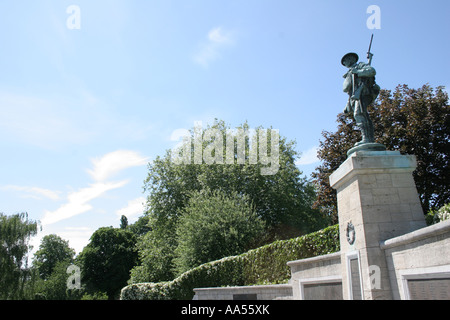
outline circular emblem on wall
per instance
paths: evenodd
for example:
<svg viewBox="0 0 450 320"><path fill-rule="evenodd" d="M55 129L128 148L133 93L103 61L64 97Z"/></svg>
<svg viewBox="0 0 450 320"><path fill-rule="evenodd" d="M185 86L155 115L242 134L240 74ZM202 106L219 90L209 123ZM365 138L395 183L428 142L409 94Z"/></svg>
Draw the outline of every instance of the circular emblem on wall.
<svg viewBox="0 0 450 320"><path fill-rule="evenodd" d="M350 245L352 245L355 241L356 234L354 226L351 221L347 224L346 234L347 240Z"/></svg>

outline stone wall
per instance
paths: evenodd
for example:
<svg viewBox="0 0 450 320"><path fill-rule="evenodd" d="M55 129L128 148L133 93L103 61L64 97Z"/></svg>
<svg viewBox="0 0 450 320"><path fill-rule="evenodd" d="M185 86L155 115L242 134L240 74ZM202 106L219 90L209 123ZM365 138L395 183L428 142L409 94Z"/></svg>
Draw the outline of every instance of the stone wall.
<svg viewBox="0 0 450 320"><path fill-rule="evenodd" d="M398 299L407 300L416 298L425 299L427 298L434 299L444 298L440 296L439 290L446 290L450 297L450 287L435 288L433 294L431 286L437 287L435 283L427 285L427 279L450 279L450 219L431 226L397 237L382 242L380 246L385 252L387 262L390 281L392 289L393 299ZM408 287L408 281L419 279L423 280L421 284L420 292L411 293ZM446 284L442 281L442 286Z"/></svg>
<svg viewBox="0 0 450 320"><path fill-rule="evenodd" d="M287 262L291 269L291 282L294 300L302 300L312 298L308 296L307 288L316 299L320 299L331 300L335 299L339 300L342 299L342 294L335 294L331 292L331 288L335 288L338 283L342 286L341 263L341 256L340 252L316 257ZM326 286L330 284L330 288ZM328 291L328 295L325 291Z"/></svg>
<svg viewBox="0 0 450 320"><path fill-rule="evenodd" d="M292 299L292 286L288 284L281 284L279 285L266 285L252 286L230 287L208 288L200 288L194 289L195 295L193 300L288 300Z"/></svg>
<svg viewBox="0 0 450 320"><path fill-rule="evenodd" d="M424 299L450 299L450 220L449 220L380 242L379 246L386 259L388 275L382 275L381 279L387 278L389 282L389 290L392 290L392 298L397 300ZM196 300L239 300L243 299L254 300L306 300L310 299L323 300L348 299L343 290L344 281L349 281L343 274L345 269L342 264L342 251L336 253L287 262L291 270L291 279L289 284L234 287L206 288L200 288L194 289ZM379 290L384 290L385 283L381 281ZM379 272L387 272L380 268ZM368 299L367 295L361 298Z"/></svg>

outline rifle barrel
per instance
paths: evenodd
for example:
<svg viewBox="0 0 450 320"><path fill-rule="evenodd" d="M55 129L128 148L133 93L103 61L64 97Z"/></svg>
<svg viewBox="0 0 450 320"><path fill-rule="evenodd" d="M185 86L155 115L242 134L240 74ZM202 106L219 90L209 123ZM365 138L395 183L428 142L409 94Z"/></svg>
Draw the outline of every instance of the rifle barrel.
<svg viewBox="0 0 450 320"><path fill-rule="evenodd" d="M370 43L368 51L368 55L370 52L373 39L373 35L372 33Z"/></svg>

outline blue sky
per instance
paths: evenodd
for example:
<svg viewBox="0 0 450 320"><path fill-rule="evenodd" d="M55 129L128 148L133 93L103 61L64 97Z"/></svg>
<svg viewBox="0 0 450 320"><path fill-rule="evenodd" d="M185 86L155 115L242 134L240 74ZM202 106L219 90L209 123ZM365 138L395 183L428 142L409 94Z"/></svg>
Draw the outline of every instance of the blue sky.
<svg viewBox="0 0 450 320"><path fill-rule="evenodd" d="M96 229L103 226L118 227L121 214L125 214L132 224L141 214L144 196L142 188L147 172L146 164L175 145L173 134L178 129L190 129L197 120L205 125L218 117L234 128L247 120L251 127L278 128L280 135L297 142L297 151L304 154L298 161L299 168L308 176L318 164L315 154L323 130L336 130L336 116L345 107L346 97L342 90L342 76L346 71L339 61L346 52L355 51L365 62L370 36L374 32L373 65L377 71L377 82L382 88L393 89L400 83L416 88L425 84L450 86L450 64L448 60L450 23L450 4L449 0L407 1L320 0L314 1L286 0L167 0L149 1L127 0L66 1L62 0L0 1L0 205L0 212L10 214L27 211L31 219L41 220L43 229L33 241L36 249L43 234L57 233L79 252ZM367 24L374 13L366 9L375 4L380 10L379 29L370 29ZM67 10L71 4L79 8L79 20L73 20L73 11ZM68 24L79 21L79 28L68 28Z"/></svg>

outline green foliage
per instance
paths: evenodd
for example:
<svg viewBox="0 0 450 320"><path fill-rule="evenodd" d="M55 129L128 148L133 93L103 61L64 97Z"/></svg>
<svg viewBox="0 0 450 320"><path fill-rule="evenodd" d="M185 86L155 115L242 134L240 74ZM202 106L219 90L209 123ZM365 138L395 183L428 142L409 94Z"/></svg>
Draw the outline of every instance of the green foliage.
<svg viewBox="0 0 450 320"><path fill-rule="evenodd" d="M121 295L121 299L126 300L179 300L192 299L193 295L193 289L199 287L211 287L231 285L244 285L244 277L242 271L244 259L240 256L228 257L201 265L188 271L171 281L155 283L140 283L132 284L122 289Z"/></svg>
<svg viewBox="0 0 450 320"><path fill-rule="evenodd" d="M246 253L246 262L244 266L244 272L247 284L274 283L284 283L290 279L290 268L285 264L290 261L307 258L315 256L327 254L339 251L339 230L337 225L323 229L314 233L288 240L280 240L268 245L250 251Z"/></svg>
<svg viewBox="0 0 450 320"><path fill-rule="evenodd" d="M24 292L25 280L30 276L30 272L27 267L27 255L31 247L28 243L31 236L34 236L37 232L37 222L29 220L27 213L22 213L9 216L0 213L0 299L19 299L23 298Z"/></svg>
<svg viewBox="0 0 450 320"><path fill-rule="evenodd" d="M175 237L171 234L152 230L141 237L135 246L137 247L140 264L134 267L130 272L132 281L135 282L150 282L167 281L173 279L174 275L173 271L174 267L173 261L175 247L176 249ZM154 220L150 216L150 221Z"/></svg>
<svg viewBox="0 0 450 320"><path fill-rule="evenodd" d="M327 254L339 251L339 233L338 224L307 235L293 239L278 241L236 256L227 257L219 260L203 264L184 273L172 281L153 283L133 283L121 290L121 299L128 300L170 300L193 299L193 288L210 287L252 285L266 283L286 283L290 277L290 270L286 263L289 261Z"/></svg>
<svg viewBox="0 0 450 320"><path fill-rule="evenodd" d="M77 258L82 274L82 283L86 285L87 293L104 292L108 295L109 299L115 298L121 288L126 284L129 277L129 271L137 263L137 254L135 250L136 236L127 230L110 227L103 227L95 231L91 237L89 243L83 250Z"/></svg>
<svg viewBox="0 0 450 320"><path fill-rule="evenodd" d="M122 215L120 221L120 228L122 229L126 229L128 226L128 220L126 216Z"/></svg>
<svg viewBox="0 0 450 320"><path fill-rule="evenodd" d="M39 276L44 280L48 279L52 273L57 263L63 261L68 261L69 265L73 260L75 253L74 249L70 248L68 242L64 240L60 237L54 234L43 236L39 249L34 255L33 262L33 266L37 268L39 272Z"/></svg>
<svg viewBox="0 0 450 320"><path fill-rule="evenodd" d="M70 275L67 273L67 269L71 262L66 260L56 262L54 266L50 275L46 279L38 278L29 281L33 283L33 289L34 295L33 299L46 300L79 300L82 293L82 289L73 289L71 290L67 288L67 281Z"/></svg>
<svg viewBox="0 0 450 320"><path fill-rule="evenodd" d="M175 251L176 256L175 262L178 273L182 273L205 262L216 260L224 257L242 253L264 230L264 225L262 221L255 213L246 195L240 195L233 193L230 197L219 191L207 191L193 193L181 217L176 230L178 245Z"/></svg>
<svg viewBox="0 0 450 320"><path fill-rule="evenodd" d="M435 210L445 204L450 197L450 190L447 185L450 180L450 106L448 102L448 95L441 86L434 89L427 85L417 89L410 89L407 85L397 86L394 92L382 89L376 102L368 108L374 125L375 139L378 143L384 144L388 150L398 150L403 154L411 154L417 157L417 167L413 174L414 179L421 201L423 211ZM352 115L341 113L337 117L338 126L336 132L323 132L324 141L320 141L318 156L322 163L312 175L317 186L317 197L314 207L320 209L328 214L334 223L338 222L336 192L329 186L329 177L346 159L346 152L361 138Z"/></svg>
<svg viewBox="0 0 450 320"><path fill-rule="evenodd" d="M44 300L75 300L80 298L81 294L81 290L71 290L67 289L67 282L69 275L67 271L68 266L74 262L75 250L69 247L69 242L54 234L43 236L38 251L34 254L33 261L33 275L28 279L29 290L33 293L30 298Z"/></svg>
<svg viewBox="0 0 450 320"><path fill-rule="evenodd" d="M145 235L147 232L151 230L151 228L149 225L149 216L145 215L140 217L139 217L137 221L136 222L132 224L127 226L127 230L133 233L138 237Z"/></svg>
<svg viewBox="0 0 450 320"><path fill-rule="evenodd" d="M261 169L266 165L249 163L249 141L246 139L246 151L244 164L238 163L237 146L234 151L234 164L175 164L170 150L162 157L157 157L148 167L148 175L144 185L145 190L148 194L147 201L150 231L140 239L138 245L140 264L132 272L132 280L151 282L168 281L175 277L175 251L178 246L176 232L180 218L193 192L199 192L203 190L219 190L230 197L234 193L247 196L254 207L256 213L266 224L266 236L259 245L279 239L288 239L325 227L328 223L318 210L311 209L315 196L314 186L303 177L295 164L298 155L294 149L295 142L289 142L283 137L279 139L279 171L273 175L261 175ZM226 141L227 127L223 121L217 121L211 126L222 134L223 141ZM191 147L193 152L195 142L194 129L190 131L193 137ZM207 151L209 141L203 141L203 149ZM243 124L240 129L248 130L248 124ZM271 137L267 137L270 146Z"/></svg>
<svg viewBox="0 0 450 320"><path fill-rule="evenodd" d="M431 210L427 213L426 218L427 224L429 225L441 222L450 219L450 203L449 203L436 210Z"/></svg>
<svg viewBox="0 0 450 320"><path fill-rule="evenodd" d="M92 294L85 293L80 300L108 300L108 296L106 293L102 292L96 292Z"/></svg>
<svg viewBox="0 0 450 320"><path fill-rule="evenodd" d="M309 208L314 198L314 189L302 175L295 164L298 154L294 149L295 143L292 141L288 142L283 136L279 138L279 171L273 175L261 175L261 169L265 166L261 163L249 164L249 140L246 140L245 157L244 164L238 163L238 153L236 145L234 152L234 164L176 164L170 149L163 158L159 157L149 165L149 171L144 187L149 192L148 201L148 206L155 217L155 227L163 226L167 223L169 227L176 227L176 221L190 197L191 192L209 189L214 190L221 190L229 195L234 192L247 195L255 207L256 212L266 223L270 227L275 227L283 224L292 225L301 233L319 229L323 226L318 212ZM222 141L226 141L228 128L223 121L217 121L209 128L219 131L222 136ZM208 141L203 141L203 153L207 153ZM245 123L239 128L246 132L250 129ZM195 143L194 128L191 132L193 138L192 147ZM267 142L270 146L270 135Z"/></svg>

